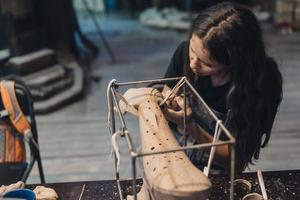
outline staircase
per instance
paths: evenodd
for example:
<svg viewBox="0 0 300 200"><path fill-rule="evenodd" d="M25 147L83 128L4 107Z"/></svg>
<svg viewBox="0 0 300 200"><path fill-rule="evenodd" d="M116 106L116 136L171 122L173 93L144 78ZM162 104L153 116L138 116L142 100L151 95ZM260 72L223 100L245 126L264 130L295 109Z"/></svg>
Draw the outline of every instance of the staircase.
<svg viewBox="0 0 300 200"><path fill-rule="evenodd" d="M84 79L82 70L78 63L74 60L62 63L62 62L58 60L54 50L48 49L43 49L27 54L10 58L3 69L6 74L14 74L20 76L21 78L29 88L34 99L34 107L36 113L46 113L58 108L77 99L83 93L83 83Z"/></svg>

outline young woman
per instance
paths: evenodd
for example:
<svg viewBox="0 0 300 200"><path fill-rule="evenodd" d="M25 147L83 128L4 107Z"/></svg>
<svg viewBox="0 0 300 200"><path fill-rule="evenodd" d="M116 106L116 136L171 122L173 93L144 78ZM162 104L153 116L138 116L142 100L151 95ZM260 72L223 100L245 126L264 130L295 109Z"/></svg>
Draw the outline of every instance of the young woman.
<svg viewBox="0 0 300 200"><path fill-rule="evenodd" d="M175 77L186 76L209 106L236 138L236 170L243 171L255 159L259 159L260 148L265 147L269 140L273 123L277 110L282 98L282 76L274 59L268 56L265 51L261 30L255 16L249 9L229 2L224 2L211 7L198 15L193 21L189 41L181 43L176 50L164 77ZM190 117L187 126L187 132L194 143L204 143L212 141L215 123L207 113L201 104L196 101L195 97L189 96L188 100L189 104L188 112ZM164 113L174 130L182 125L183 111L183 99L179 95L168 102L168 107L164 109ZM221 146L216 148L216 156L212 167L217 170L224 170L229 160L230 152L228 146ZM193 163L201 169L207 164L208 151L193 150L188 153ZM165 96L173 85L165 85L163 92ZM178 131L176 135L179 140Z"/></svg>

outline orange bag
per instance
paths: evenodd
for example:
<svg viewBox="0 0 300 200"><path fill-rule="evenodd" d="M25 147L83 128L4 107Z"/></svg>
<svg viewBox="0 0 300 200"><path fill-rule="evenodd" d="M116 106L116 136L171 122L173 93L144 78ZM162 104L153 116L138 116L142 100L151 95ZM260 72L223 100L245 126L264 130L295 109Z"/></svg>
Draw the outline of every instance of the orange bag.
<svg viewBox="0 0 300 200"><path fill-rule="evenodd" d="M4 110L0 111L0 162L26 162L26 157L25 138L31 135L31 128L29 123L26 117L23 113L19 105L18 101L16 97L15 89L15 85L14 81L2 80L0 83L0 92Z"/></svg>

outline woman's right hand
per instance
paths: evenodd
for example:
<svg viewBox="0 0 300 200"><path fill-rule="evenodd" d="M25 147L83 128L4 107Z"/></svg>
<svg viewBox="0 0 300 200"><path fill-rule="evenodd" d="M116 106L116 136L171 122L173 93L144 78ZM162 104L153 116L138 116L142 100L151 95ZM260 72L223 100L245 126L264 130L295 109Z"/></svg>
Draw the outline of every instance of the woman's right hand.
<svg viewBox="0 0 300 200"><path fill-rule="evenodd" d="M163 91L161 93L164 99L168 97L167 101L164 103L166 104L168 108L170 108L174 110L180 110L180 108L176 100L175 99L175 98L177 94L178 90L173 91L173 92L174 93L170 94L171 93L171 89L166 85L165 84Z"/></svg>
<svg viewBox="0 0 300 200"><path fill-rule="evenodd" d="M175 101L176 95L175 93L174 93L170 95L171 91L172 90L168 90L164 93L162 93L164 99L168 97L168 100L165 102L167 107L172 109L175 110L179 110L180 108L176 100Z"/></svg>
<svg viewBox="0 0 300 200"><path fill-rule="evenodd" d="M173 103L173 107L168 105L163 107L162 110L166 119L169 121L181 126L183 125L184 117L184 101L183 97L179 96L177 96L172 99ZM188 106L186 106L186 112L187 120L191 119L192 115L192 111L190 107Z"/></svg>

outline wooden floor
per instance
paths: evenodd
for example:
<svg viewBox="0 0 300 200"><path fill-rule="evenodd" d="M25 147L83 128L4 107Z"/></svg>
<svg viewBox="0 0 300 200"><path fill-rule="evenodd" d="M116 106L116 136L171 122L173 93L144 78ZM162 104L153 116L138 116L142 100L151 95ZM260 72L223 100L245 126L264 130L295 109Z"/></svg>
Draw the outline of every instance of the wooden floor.
<svg viewBox="0 0 300 200"><path fill-rule="evenodd" d="M177 45L187 37L187 33L179 33L169 30L153 30L140 26L138 22L130 19L108 18L100 20L105 34L111 45L118 61L114 64L109 64L109 59L99 37L93 30L93 26L87 22L82 24L89 36L98 46L102 46L100 55L94 62L92 66L93 76L101 76L101 82L93 82L86 97L75 103L50 114L37 117L41 153L47 182L58 182L88 180L95 180L114 179L114 162L111 153L110 137L107 126L106 86L111 79L117 79L118 82L161 78ZM284 98L275 122L269 146L262 151L260 161L248 170L252 171L258 169L267 170L300 169L300 94L299 90L300 84L300 32L284 36L277 33L273 30L266 30L265 38L269 53L277 59L284 77ZM128 178L131 172L125 143L121 141L122 158L121 167L121 178ZM129 117L128 122L136 143L138 144L138 128L134 117ZM39 181L37 171L35 168L28 182L35 183Z"/></svg>

